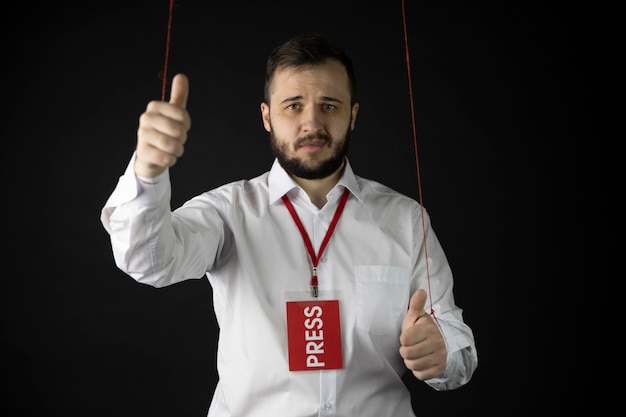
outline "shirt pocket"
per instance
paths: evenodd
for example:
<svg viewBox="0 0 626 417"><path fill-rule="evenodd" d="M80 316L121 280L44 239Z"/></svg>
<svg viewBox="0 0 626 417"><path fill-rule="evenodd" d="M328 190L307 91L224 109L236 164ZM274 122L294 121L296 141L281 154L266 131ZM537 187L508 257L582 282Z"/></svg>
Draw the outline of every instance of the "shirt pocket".
<svg viewBox="0 0 626 417"><path fill-rule="evenodd" d="M408 268L382 265L356 265L355 270L356 296L356 325L358 329L365 330L374 335L400 333L403 319L407 311L410 291L410 273Z"/></svg>

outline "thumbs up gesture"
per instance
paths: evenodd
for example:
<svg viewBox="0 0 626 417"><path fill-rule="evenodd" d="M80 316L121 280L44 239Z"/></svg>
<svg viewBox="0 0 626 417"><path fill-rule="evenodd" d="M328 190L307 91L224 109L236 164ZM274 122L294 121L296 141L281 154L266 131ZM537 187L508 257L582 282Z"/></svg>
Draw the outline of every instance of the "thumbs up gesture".
<svg viewBox="0 0 626 417"><path fill-rule="evenodd" d="M134 168L137 175L148 178L154 178L176 163L177 159L182 156L187 138L187 133L191 126L191 120L186 108L189 91L189 85L187 77L182 74L178 74L173 78L169 102L159 101L152 101L148 103L146 110L140 117L137 137L136 158Z"/></svg>
<svg viewBox="0 0 626 417"><path fill-rule="evenodd" d="M446 367L447 353L446 344L437 324L426 312L424 308L427 296L426 292L420 289L415 292L411 298L408 310L403 321L400 342L401 346L399 351L408 369L412 370L414 375L422 381L436 377L444 371Z"/></svg>

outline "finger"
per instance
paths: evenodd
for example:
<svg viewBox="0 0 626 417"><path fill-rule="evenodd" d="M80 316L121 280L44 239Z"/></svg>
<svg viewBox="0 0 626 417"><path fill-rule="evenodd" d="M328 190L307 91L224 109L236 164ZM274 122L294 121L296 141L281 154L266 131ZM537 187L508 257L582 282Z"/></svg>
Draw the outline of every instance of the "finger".
<svg viewBox="0 0 626 417"><path fill-rule="evenodd" d="M137 146L137 155L134 167L135 172L138 176L148 178L153 178L159 175L169 167L174 165L177 160L176 156L165 152L151 145L147 142L139 142Z"/></svg>
<svg viewBox="0 0 626 417"><path fill-rule="evenodd" d="M140 127L138 131L138 137L141 137L137 144L142 143L154 148L162 152L170 154L178 157L182 156L184 149L184 143L186 139L186 134L183 133L175 135L171 135L162 130L152 129L148 129Z"/></svg>
<svg viewBox="0 0 626 417"><path fill-rule="evenodd" d="M409 306L409 310L419 315L416 317L418 317L424 314L425 310L424 308L427 296L426 291L422 289L418 289L418 290L414 292L413 296L411 298Z"/></svg>
<svg viewBox="0 0 626 417"><path fill-rule="evenodd" d="M169 103L155 101L149 103L146 111L140 117L139 126L140 124L139 137L140 139L153 131L176 139L184 144L186 141L187 133L190 127L190 119L187 111Z"/></svg>
<svg viewBox="0 0 626 417"><path fill-rule="evenodd" d="M424 308L425 303L426 299L426 292L421 289L414 292L410 300L409 307L402 324L402 331L414 325L417 320L422 316L426 314Z"/></svg>
<svg viewBox="0 0 626 417"><path fill-rule="evenodd" d="M183 74L176 74L172 81L172 85L170 94L170 98L169 102L183 108L186 108L189 92L189 82L187 76Z"/></svg>

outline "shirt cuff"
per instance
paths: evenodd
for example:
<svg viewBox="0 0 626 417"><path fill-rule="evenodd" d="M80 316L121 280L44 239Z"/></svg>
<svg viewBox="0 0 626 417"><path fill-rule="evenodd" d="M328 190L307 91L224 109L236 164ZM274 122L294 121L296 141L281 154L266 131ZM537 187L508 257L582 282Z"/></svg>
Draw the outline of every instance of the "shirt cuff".
<svg viewBox="0 0 626 417"><path fill-rule="evenodd" d="M163 198L167 193L169 185L169 170L167 169L157 177L151 178L140 177L135 174L134 167L137 152L133 152L132 156L122 176L119 177L118 182L114 190L109 197L102 210L102 219L107 222L114 211L119 206L133 202L137 202L140 206L147 207L151 207L160 204Z"/></svg>
<svg viewBox="0 0 626 417"><path fill-rule="evenodd" d="M470 333L469 335L456 328L453 323L449 323L441 320L437 322L446 342L447 350L447 361L446 368L443 373L434 378L424 381L431 387L439 391L455 389L467 383L471 378L477 364L477 354L473 345L473 335Z"/></svg>

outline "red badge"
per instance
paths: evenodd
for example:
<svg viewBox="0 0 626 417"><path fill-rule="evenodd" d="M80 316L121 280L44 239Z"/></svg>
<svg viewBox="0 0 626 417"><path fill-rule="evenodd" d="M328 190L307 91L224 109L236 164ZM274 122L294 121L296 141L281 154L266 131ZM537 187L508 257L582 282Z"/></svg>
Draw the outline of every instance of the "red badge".
<svg viewBox="0 0 626 417"><path fill-rule="evenodd" d="M288 337L289 371L307 370L338 369L343 368L339 305L338 300L319 300L314 301L308 301L286 302Z"/></svg>

